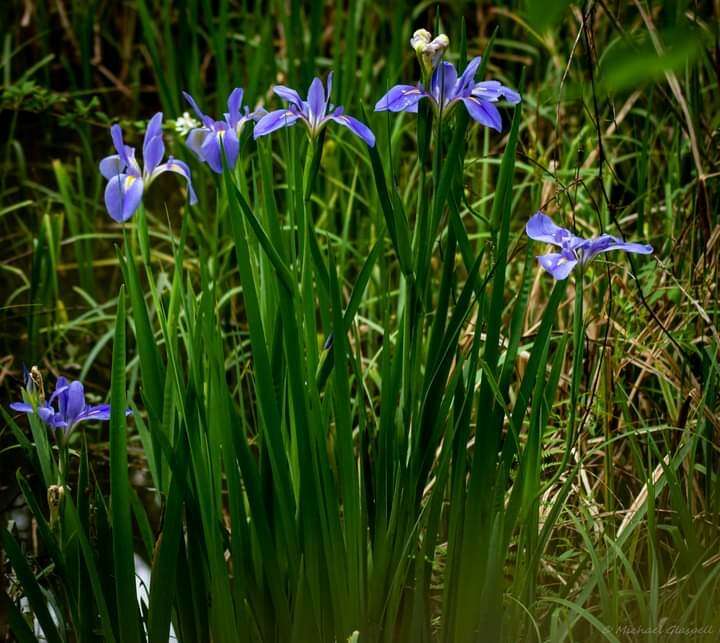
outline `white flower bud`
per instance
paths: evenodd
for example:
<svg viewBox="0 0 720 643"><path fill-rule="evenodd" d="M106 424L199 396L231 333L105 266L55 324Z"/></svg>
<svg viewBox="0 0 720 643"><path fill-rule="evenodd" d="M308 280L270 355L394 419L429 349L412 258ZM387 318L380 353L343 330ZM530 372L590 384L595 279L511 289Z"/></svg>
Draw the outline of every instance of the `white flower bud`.
<svg viewBox="0 0 720 643"><path fill-rule="evenodd" d="M440 34L433 39L431 33L424 29L420 29L415 31L410 41L410 43L416 54L425 74L429 76L439 63L443 57L449 45L449 38L444 34Z"/></svg>
<svg viewBox="0 0 720 643"><path fill-rule="evenodd" d="M424 29L420 29L415 31L410 41L411 46L415 51L420 56L424 48L430 42L432 38L431 33Z"/></svg>
<svg viewBox="0 0 720 643"><path fill-rule="evenodd" d="M449 39L445 34L441 34L424 47L422 54L423 58L430 67L433 71L438 65L449 45Z"/></svg>

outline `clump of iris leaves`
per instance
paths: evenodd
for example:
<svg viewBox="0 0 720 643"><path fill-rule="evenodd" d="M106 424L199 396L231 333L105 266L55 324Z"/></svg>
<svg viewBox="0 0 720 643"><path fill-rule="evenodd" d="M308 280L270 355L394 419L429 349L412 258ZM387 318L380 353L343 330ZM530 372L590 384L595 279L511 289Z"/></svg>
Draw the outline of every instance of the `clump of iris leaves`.
<svg viewBox="0 0 720 643"><path fill-rule="evenodd" d="M17 640L80 641L167 641L170 633L182 641L333 642L571 640L575 635L620 640L619 594L644 594L629 558L656 498L667 487L680 494L679 470L700 445L691 438L665 458L652 438L643 438L648 457L663 463L644 472L644 495L619 528L602 536L603 553L566 507L584 470L577 447L589 413L582 407L587 323L583 289L589 275L629 269L589 260L614 249L647 256L651 246L623 240L624 229L585 238L575 226L559 227L543 212L516 212L513 194L523 105L521 77L515 90L485 77L494 37L481 57L469 58L464 31L454 52L447 38L419 30L410 41L419 63L418 77L379 93L374 111L351 114L332 103L332 74L313 80L306 94L277 85L275 109L247 108L241 88L228 93L226 114L214 119L188 93L181 159L166 155L162 113L158 113L126 139L119 124L110 128L114 152L100 161L106 210L122 231L115 257L122 273L111 335L112 361L109 405L88 402L82 382L59 377L52 388L39 367L27 371L23 387L5 419L39 475L44 499L19 471L17 482L35 522L46 568L38 571L11 530L2 529L2 543L16 586L1 598L10 628ZM143 202L151 183L167 172L183 181L169 184L184 212L169 240L172 255L159 271L153 222L168 215ZM494 186L482 181L492 207L477 214L468 203L465 169L470 139L496 136ZM339 159L368 170L350 186L343 204L358 215L356 245L329 215L319 177L331 176ZM717 574L701 566L700 541L685 544L693 595L679 616L700 626L702 592L717 586ZM416 196L407 198L395 174L400 119L412 120ZM109 421L109 493L96 483L85 426ZM573 523L589 555L574 578L559 579L547 556L561 557ZM129 476L129 446L140 444L147 469L144 501ZM633 604L633 628L657 625L657 594L644 605ZM562 430L553 467L542 465L553 420ZM136 554L152 565L149 588L136 592ZM529 301L543 301L531 334L523 334ZM520 220L529 242L518 248L510 230ZM128 372L138 373L137 394L128 399ZM596 449L612 461L612 435ZM691 536L690 514L680 516L684 537ZM552 414L561 390L566 414ZM617 581L618 569L628 574L627 586ZM538 282L548 296L531 295ZM587 607L599 595L600 608Z"/></svg>

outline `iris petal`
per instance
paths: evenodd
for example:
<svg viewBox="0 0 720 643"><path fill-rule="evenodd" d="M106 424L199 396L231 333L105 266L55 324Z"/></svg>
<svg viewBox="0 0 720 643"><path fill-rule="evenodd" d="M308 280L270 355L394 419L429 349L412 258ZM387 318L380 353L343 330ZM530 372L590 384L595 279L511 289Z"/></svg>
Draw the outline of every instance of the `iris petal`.
<svg viewBox="0 0 720 643"><path fill-rule="evenodd" d="M577 264L577 259L572 259L568 257L567 253L551 253L536 257L541 266L557 280L563 280L567 278Z"/></svg>
<svg viewBox="0 0 720 643"><path fill-rule="evenodd" d="M144 185L142 179L126 174L121 174L110 179L106 187L104 196L106 208L111 217L117 222L120 223L127 221L134 213L141 203Z"/></svg>
<svg viewBox="0 0 720 643"><path fill-rule="evenodd" d="M158 166L153 172L152 179L165 172L172 172L180 175L186 180L187 184L189 203L192 205L196 204L198 200L192 184L191 173L188 165L184 162L171 156L170 155L167 162Z"/></svg>
<svg viewBox="0 0 720 643"><path fill-rule="evenodd" d="M629 242L625 242L618 238L607 234L604 234L596 238L588 240L578 248L582 251L583 261L587 262L599 254L613 250L622 250L637 254L651 254L653 251L652 245Z"/></svg>
<svg viewBox="0 0 720 643"><path fill-rule="evenodd" d="M570 231L555 224L550 217L539 210L531 217L526 225L526 233L531 239L559 246L560 246L575 236Z"/></svg>
<svg viewBox="0 0 720 643"><path fill-rule="evenodd" d="M325 91L321 80L317 77L313 79L308 92L308 117L312 127L316 127L325 115L326 102Z"/></svg>
<svg viewBox="0 0 720 643"><path fill-rule="evenodd" d="M161 161L165 152L165 148L162 136L155 136L154 138L144 144L144 171L146 175L150 175Z"/></svg>
<svg viewBox="0 0 720 643"><path fill-rule="evenodd" d="M68 424L72 424L75 418L82 412L85 407L85 402L84 387L80 381L73 381L69 386L67 393L67 406L64 415Z"/></svg>
<svg viewBox="0 0 720 643"><path fill-rule="evenodd" d="M201 153L201 148L207 137L212 132L208 128L203 127L199 128L195 128L190 131L186 140L186 144L201 160L205 160Z"/></svg>
<svg viewBox="0 0 720 643"><path fill-rule="evenodd" d="M294 105L299 109L302 109L303 105L303 101L297 91L282 85L277 85L273 87L273 92L282 99Z"/></svg>
<svg viewBox="0 0 720 643"><path fill-rule="evenodd" d="M491 128L499 132L502 132L502 118L498 110L492 103L472 97L461 98L471 118L483 125Z"/></svg>
<svg viewBox="0 0 720 643"><path fill-rule="evenodd" d="M364 141L370 147L374 147L375 143L375 137L372 131L364 124L353 117L342 114L337 114L329 117L335 122L347 128Z"/></svg>
<svg viewBox="0 0 720 643"><path fill-rule="evenodd" d="M256 124L253 131L253 135L256 140L259 136L264 136L284 127L292 126L300 116L295 112L283 109L270 112L261 118Z"/></svg>
<svg viewBox="0 0 720 643"><path fill-rule="evenodd" d="M430 92L441 107L443 107L455 97L454 89L458 80L457 73L455 66L447 61L443 61L434 71L430 83Z"/></svg>
<svg viewBox="0 0 720 643"><path fill-rule="evenodd" d="M106 157L101 160L99 164L99 169L102 176L108 180L121 173L125 170L126 166L119 155L115 154Z"/></svg>
<svg viewBox="0 0 720 643"><path fill-rule="evenodd" d="M203 124L208 127L212 127L212 119L204 114L200 109L197 103L191 95L183 90L182 94L185 99L191 107Z"/></svg>
<svg viewBox="0 0 720 643"><path fill-rule="evenodd" d="M143 145L143 159L147 165L147 161L148 147L156 137L162 137L162 128L163 112L158 112L149 120L145 135Z"/></svg>
<svg viewBox="0 0 720 643"><path fill-rule="evenodd" d="M14 411L26 413L34 413L32 405L27 403L21 402L10 403L9 407Z"/></svg>
<svg viewBox="0 0 720 643"><path fill-rule="evenodd" d="M474 83L475 75L482 59L479 55L470 60L462 74L458 79L454 89L454 95L460 95L466 93L471 88Z"/></svg>
<svg viewBox="0 0 720 643"><path fill-rule="evenodd" d="M399 112L403 111L412 112L417 112L417 105L420 100L428 96L428 94L422 87L414 85L396 85L389 90L375 105L375 111L384 111Z"/></svg>
<svg viewBox="0 0 720 643"><path fill-rule="evenodd" d="M234 128L237 124L241 117L241 111L244 94L244 90L239 87L233 90L228 98L228 124Z"/></svg>

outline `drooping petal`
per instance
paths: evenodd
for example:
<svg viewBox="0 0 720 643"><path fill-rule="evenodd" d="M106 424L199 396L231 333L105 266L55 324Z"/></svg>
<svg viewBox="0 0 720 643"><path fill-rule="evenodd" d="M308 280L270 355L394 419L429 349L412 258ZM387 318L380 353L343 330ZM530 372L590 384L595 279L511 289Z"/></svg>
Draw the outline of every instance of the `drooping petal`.
<svg viewBox="0 0 720 643"><path fill-rule="evenodd" d="M606 252L613 250L621 250L628 252L639 254L650 254L654 251L651 245L629 242L625 242L618 238L607 234L604 234L596 238L588 240L577 248L582 251L582 256L583 262L589 261L597 255Z"/></svg>
<svg viewBox="0 0 720 643"><path fill-rule="evenodd" d="M165 146L162 136L155 136L154 138L144 143L144 171L146 176L150 175L160 162L161 162L165 152Z"/></svg>
<svg viewBox="0 0 720 643"><path fill-rule="evenodd" d="M430 83L430 92L441 107L443 107L455 97L454 90L458 79L456 70L454 65L444 60L440 65L438 65L433 73Z"/></svg>
<svg viewBox="0 0 720 643"><path fill-rule="evenodd" d="M70 424L76 424L83 421L93 420L106 421L110 419L111 408L109 404L99 404L101 405L86 406L81 413L76 416Z"/></svg>
<svg viewBox="0 0 720 643"><path fill-rule="evenodd" d="M557 280L563 280L567 278L578 262L572 253L562 252L560 253L551 253L537 257L539 264Z"/></svg>
<svg viewBox="0 0 720 643"><path fill-rule="evenodd" d="M153 180L160 174L167 172L172 172L180 175L186 180L187 184L189 203L192 205L196 204L198 200L192 184L190 168L185 162L170 156L167 162L158 166L154 171L150 179Z"/></svg>
<svg viewBox="0 0 720 643"><path fill-rule="evenodd" d="M253 135L256 140L259 136L264 136L284 127L292 126L299 119L299 114L289 109L271 111L261 118L256 124L253 131Z"/></svg>
<svg viewBox="0 0 720 643"><path fill-rule="evenodd" d="M470 90L474 84L475 75L482 60L480 56L476 56L469 61L464 71L458 79L453 92L456 96L466 95Z"/></svg>
<svg viewBox="0 0 720 643"><path fill-rule="evenodd" d="M501 87L501 93L505 100L509 103L514 105L520 103L522 99L520 94L516 91L503 85Z"/></svg>
<svg viewBox="0 0 720 643"><path fill-rule="evenodd" d="M307 117L311 124L311 127L315 127L325 115L325 110L326 102L325 91L321 79L316 77L313 80L308 91L308 112Z"/></svg>
<svg viewBox="0 0 720 643"><path fill-rule="evenodd" d="M303 105L303 101L297 91L282 85L277 85L273 87L273 92L282 99L294 105L299 109L302 110Z"/></svg>
<svg viewBox="0 0 720 643"><path fill-rule="evenodd" d="M63 414L68 425L72 424L77 416L79 416L85 407L85 402L84 387L80 381L73 381L69 386L67 392L67 405Z"/></svg>
<svg viewBox="0 0 720 643"><path fill-rule="evenodd" d="M256 122L268 114L267 110L261 107L253 111L248 114L248 118Z"/></svg>
<svg viewBox="0 0 720 643"><path fill-rule="evenodd" d="M472 97L466 97L462 99L469 114L476 122L500 132L502 131L502 118L498 110L492 103Z"/></svg>
<svg viewBox="0 0 720 643"><path fill-rule="evenodd" d="M228 107L228 112L227 117L229 125L234 128L242 116L241 111L244 94L244 90L239 87L233 90L229 96L227 101Z"/></svg>
<svg viewBox="0 0 720 643"><path fill-rule="evenodd" d="M9 405L9 406L13 411L25 413L34 413L32 405L24 402L16 402Z"/></svg>
<svg viewBox="0 0 720 643"><path fill-rule="evenodd" d="M499 81L493 80L478 82L473 86L471 92L472 96L476 97L482 100L493 102L497 102L500 98L504 98L508 102L512 104L518 104L521 100L519 93L503 85Z"/></svg>
<svg viewBox="0 0 720 643"><path fill-rule="evenodd" d="M412 85L395 85L375 104L375 111L384 111L399 112L404 111L413 113L417 112L417 104L423 98L429 96L425 89L420 86Z"/></svg>
<svg viewBox="0 0 720 643"><path fill-rule="evenodd" d="M191 149L202 161L206 160L202 157L201 150L202 146L208 136L212 131L205 127L192 129L188 135L186 142L187 147Z"/></svg>
<svg viewBox="0 0 720 643"><path fill-rule="evenodd" d="M134 176L127 174L121 174L111 178L106 187L104 196L106 208L111 217L117 222L121 223L126 221L134 214L141 202L144 186L143 180Z"/></svg>
<svg viewBox="0 0 720 643"><path fill-rule="evenodd" d="M350 116L337 112L329 117L331 119L335 122L347 128L364 141L370 147L374 147L375 143L375 137L372 131L365 124Z"/></svg>
<svg viewBox="0 0 720 643"><path fill-rule="evenodd" d="M118 154L105 157L99 162L99 169L102 176L108 180L121 173L126 169L126 165Z"/></svg>

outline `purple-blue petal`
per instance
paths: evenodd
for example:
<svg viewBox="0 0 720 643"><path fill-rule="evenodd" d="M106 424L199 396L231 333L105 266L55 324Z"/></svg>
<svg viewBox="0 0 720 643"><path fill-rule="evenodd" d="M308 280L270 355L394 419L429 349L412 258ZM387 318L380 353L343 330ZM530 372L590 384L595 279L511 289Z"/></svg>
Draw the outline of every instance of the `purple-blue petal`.
<svg viewBox="0 0 720 643"><path fill-rule="evenodd" d="M437 66L431 78L430 85L430 92L439 105L443 105L451 100L455 97L454 89L458 80L457 72L455 66L447 61L443 61L440 65Z"/></svg>
<svg viewBox="0 0 720 643"><path fill-rule="evenodd" d="M189 203L192 205L196 204L198 199L192 184L190 168L185 162L170 156L167 162L158 166L154 171L151 179L152 179L165 172L172 172L180 175L186 180L187 184Z"/></svg>
<svg viewBox="0 0 720 643"><path fill-rule="evenodd" d="M34 413L32 405L24 402L16 402L9 405L9 406L13 411L25 413Z"/></svg>
<svg viewBox="0 0 720 643"><path fill-rule="evenodd" d="M111 137L115 148L119 157L126 166L130 166L130 159L128 153L128 149L123 140L122 130L118 123L111 126Z"/></svg>
<svg viewBox="0 0 720 643"><path fill-rule="evenodd" d="M313 80L308 91L308 117L312 125L317 124L325 116L326 106L326 102L325 89L321 80L316 77Z"/></svg>
<svg viewBox="0 0 720 643"><path fill-rule="evenodd" d="M110 419L111 408L109 404L102 404L98 405L88 405L68 424L75 424L79 422L91 420L106 421Z"/></svg>
<svg viewBox="0 0 720 643"><path fill-rule="evenodd" d="M222 173L222 164L220 138L217 132L214 132L206 138L201 148L201 154L203 158L214 172L218 173Z"/></svg>
<svg viewBox="0 0 720 643"><path fill-rule="evenodd" d="M418 102L429 94L421 86L415 85L404 85L400 84L393 87L375 104L375 111L389 111L394 112L409 111L416 112Z"/></svg>
<svg viewBox="0 0 720 643"><path fill-rule="evenodd" d="M476 122L500 132L502 131L502 119L500 113L494 105L486 101L483 101L473 97L464 97L462 100L469 114Z"/></svg>
<svg viewBox="0 0 720 643"><path fill-rule="evenodd" d="M225 153L227 164L229 168L234 168L239 154L239 141L235 129L229 129L223 137L223 146Z"/></svg>
<svg viewBox="0 0 720 643"><path fill-rule="evenodd" d="M191 95L183 90L182 94L185 99L191 107L203 124L208 127L211 127L213 122L211 118L203 113L200 109L197 103Z"/></svg>
<svg viewBox="0 0 720 643"><path fill-rule="evenodd" d="M651 245L629 242L625 242L618 238L607 234L604 234L596 238L590 239L583 243L579 248L582 252L583 261L588 262L598 254L614 250L621 250L628 252L639 254L650 254L654 251Z"/></svg>
<svg viewBox="0 0 720 643"><path fill-rule="evenodd" d="M470 90L474 84L475 75L482 59L479 55L470 60L462 74L458 79L453 92L456 96L466 95Z"/></svg>
<svg viewBox="0 0 720 643"><path fill-rule="evenodd" d="M156 136L144 144L144 171L146 175L150 175L160 162L161 162L165 152L164 142L162 136Z"/></svg>
<svg viewBox="0 0 720 643"><path fill-rule="evenodd" d="M508 103L515 104L521 102L521 97L519 93L503 85L499 81L493 80L479 82L475 84L471 91L472 96L484 101L497 102L500 98L504 98Z"/></svg>
<svg viewBox="0 0 720 643"><path fill-rule="evenodd" d="M101 160L99 164L99 169L102 176L108 180L121 173L126 169L126 165L118 154L114 154L106 157Z"/></svg>
<svg viewBox="0 0 720 643"><path fill-rule="evenodd" d="M575 236L570 231L555 224L550 217L538 210L529 220L526 225L526 233L531 239L559 246L561 246Z"/></svg>
<svg viewBox="0 0 720 643"><path fill-rule="evenodd" d="M563 280L567 278L579 261L574 256L573 252L562 252L560 253L550 253L543 255L537 257L538 261L543 268L548 272L557 280Z"/></svg>
<svg viewBox="0 0 720 643"><path fill-rule="evenodd" d="M193 128L188 135L186 142L187 147L191 149L202 161L206 160L202 157L201 150L202 146L208 136L211 132L211 130L205 127Z"/></svg>
<svg viewBox="0 0 720 643"><path fill-rule="evenodd" d="M163 112L156 112L150 120L146 129L143 145L143 158L146 163L147 161L147 148L156 137L162 137L162 130Z"/></svg>
<svg viewBox="0 0 720 643"><path fill-rule="evenodd" d="M282 99L294 105L299 109L302 109L303 105L303 101L297 91L291 88L281 85L277 85L273 87L273 92Z"/></svg>
<svg viewBox="0 0 720 643"><path fill-rule="evenodd" d="M69 386L67 392L67 406L64 413L68 424L72 424L75 418L82 412L85 407L85 402L84 387L80 381L73 381Z"/></svg>
<svg viewBox="0 0 720 643"><path fill-rule="evenodd" d="M335 122L347 128L360 138L370 147L374 147L375 143L375 136L368 126L352 117L341 113L337 113L329 117L331 119Z"/></svg>
<svg viewBox="0 0 720 643"><path fill-rule="evenodd" d="M144 185L142 179L126 174L121 174L111 178L106 187L104 196L106 208L111 217L117 222L120 223L127 221L134 213L141 203Z"/></svg>
<svg viewBox="0 0 720 643"><path fill-rule="evenodd" d="M46 404L38 407L38 414L41 420L47 425L53 428L62 428L62 426L66 424L63 415L55 412L53 408L50 405Z"/></svg>
<svg viewBox="0 0 720 643"><path fill-rule="evenodd" d="M241 111L244 94L243 88L237 87L230 94L227 101L228 107L228 112L227 116L229 125L234 128L241 117Z"/></svg>
<svg viewBox="0 0 720 643"><path fill-rule="evenodd" d="M253 131L253 135L256 140L259 136L264 136L284 127L292 126L298 119L299 115L291 110L284 109L270 112L261 118L256 124Z"/></svg>

